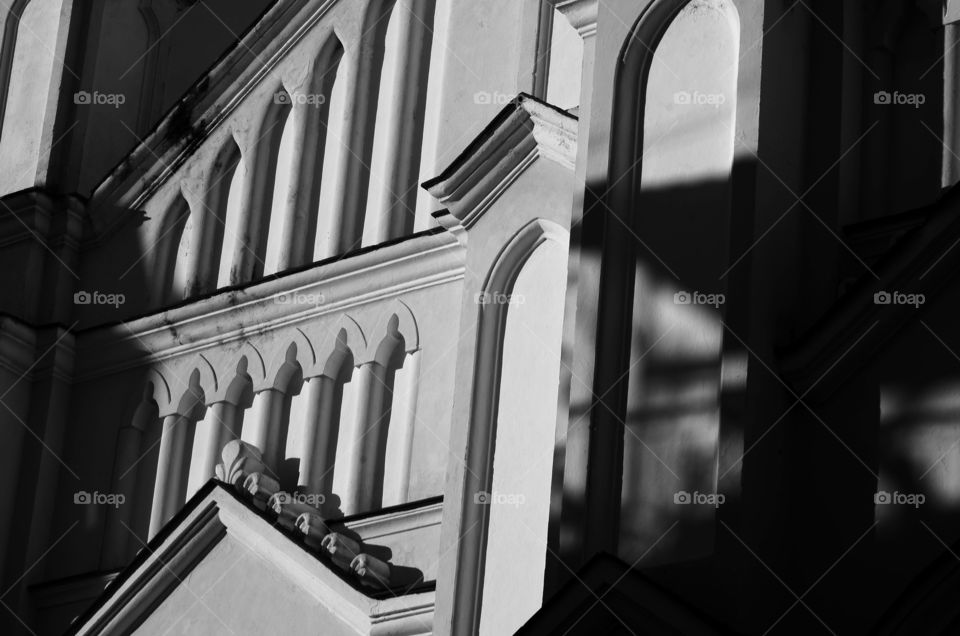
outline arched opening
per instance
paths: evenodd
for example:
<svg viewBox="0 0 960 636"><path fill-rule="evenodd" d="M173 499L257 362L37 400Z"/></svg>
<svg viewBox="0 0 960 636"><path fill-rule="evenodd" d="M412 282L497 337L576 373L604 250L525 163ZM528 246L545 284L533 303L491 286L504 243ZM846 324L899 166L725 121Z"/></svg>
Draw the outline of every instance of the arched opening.
<svg viewBox="0 0 960 636"><path fill-rule="evenodd" d="M632 265L632 275L622 278L622 298L611 301L623 311L625 336L631 343L628 358L620 352L611 385L626 391L618 555L632 564L643 555L644 564L693 558L711 552L716 506L701 503L716 492L716 473L720 419L720 365L723 341L724 282L719 279L727 266L731 220L730 187L735 141L739 22L730 0L695 0L681 3L662 2L642 18L630 39L619 78L617 122L624 121L623 141L614 148L612 174L627 175L612 197L614 211L630 229L610 258L610 268ZM626 373L625 387L617 378Z"/></svg>
<svg viewBox="0 0 960 636"><path fill-rule="evenodd" d="M222 237L220 250L219 267L216 284L217 288L228 286L238 278L234 269L236 265L235 257L239 250L252 249L246 242L241 222L243 191L243 183L246 177L246 162L234 140L223 155L223 162L219 167L217 181L210 187L216 190L215 207L211 207L217 217L218 225L222 224Z"/></svg>
<svg viewBox="0 0 960 636"><path fill-rule="evenodd" d="M299 472L299 457L291 457L287 455L288 439L291 422L291 405L296 396L300 394L303 383L303 373L297 358L297 346L292 342L286 350L284 361L276 372L269 387L258 392L253 399L250 413L244 419L244 425L239 438L254 445L263 452L263 459L273 478L277 479L285 490L292 492L296 486Z"/></svg>
<svg viewBox="0 0 960 636"><path fill-rule="evenodd" d="M190 222L191 215L189 207L182 195L178 193L168 211L160 229L159 244L157 248L157 262L154 269L157 274L157 286L156 298L159 303L171 303L182 299L186 288L186 264L189 256L191 236L193 228Z"/></svg>
<svg viewBox="0 0 960 636"><path fill-rule="evenodd" d="M201 374L199 369L193 369L185 390L177 404L176 410L164 416L161 431L149 526L149 537L153 538L162 527L185 504L192 460L194 435L196 423L203 420L206 411L205 394L200 381Z"/></svg>
<svg viewBox="0 0 960 636"><path fill-rule="evenodd" d="M480 634L512 633L525 623L541 606L543 597L560 368L561 326L565 288L566 245L555 241L543 241L531 254L508 287L488 294L485 302L505 305L499 316L503 326L490 486L479 493L469 493L473 505L488 508L486 547L484 558Z"/></svg>
<svg viewBox="0 0 960 636"><path fill-rule="evenodd" d="M307 379L308 390L304 390L312 401L305 406L297 433L291 430L290 439L298 442L298 456L304 458L301 462L298 489L309 494L322 496L322 512L329 517L341 516L340 499L334 486L334 481L339 475L337 469L337 455L341 445L341 436L344 389L352 379L354 367L354 356L347 343L347 332L342 328L337 335L335 347L325 364L320 375ZM293 452L288 444L288 457Z"/></svg>
<svg viewBox="0 0 960 636"><path fill-rule="evenodd" d="M346 144L346 107L350 64L341 59L337 65L332 81L328 102L328 117L326 129L326 147L323 158L320 189L317 207L317 233L313 251L313 260L318 261L337 254L337 233L340 223L335 217L343 213L339 208L337 184L341 182L341 172L344 168L340 155L340 149Z"/></svg>
<svg viewBox="0 0 960 636"><path fill-rule="evenodd" d="M285 128L281 151L281 166L287 167L289 177L277 180L274 195L274 212L280 214L280 219L271 219L271 236L268 247L267 271L279 271L308 263L313 258L317 242L321 191L330 177L324 171L330 106L329 100L337 79L344 47L335 35L331 35L314 61L307 81L299 88L290 92L292 112ZM330 214L341 212L335 208L325 213Z"/></svg>
<svg viewBox="0 0 960 636"><path fill-rule="evenodd" d="M478 331L461 513L461 538L456 630L466 633L512 633L541 606L545 569L536 564L545 562L560 371L560 352L568 234L553 222L537 220L526 225L506 245L488 275L479 299ZM524 564L535 563L518 570L515 559L522 548ZM507 599L503 593L507 591L520 592ZM481 615L481 608L493 608ZM523 449L515 444L531 444Z"/></svg>
<svg viewBox="0 0 960 636"><path fill-rule="evenodd" d="M187 490L188 499L210 479L214 476L216 464L220 462L222 448L227 442L238 438L242 427L246 409L250 407L253 399L252 380L247 371L247 360L245 356L239 361L222 400L209 405L202 418L196 422L192 447L190 469Z"/></svg>
<svg viewBox="0 0 960 636"><path fill-rule="evenodd" d="M383 63L380 75L373 129L374 130L368 189L362 234L362 246L372 245L408 234L414 227L430 64L432 26L435 12L435 0L413 0L394 3L390 10L390 17L383 35Z"/></svg>
<svg viewBox="0 0 960 636"><path fill-rule="evenodd" d="M265 208L267 215L266 231L267 236L263 268L263 276L277 272L283 231L284 209L288 192L290 188L294 162L293 145L295 133L292 116L290 117L292 98L286 90L282 89L275 94L275 101L279 103L279 108L271 109L270 134L275 143L270 146L269 150L274 158L273 163L275 176L269 206Z"/></svg>

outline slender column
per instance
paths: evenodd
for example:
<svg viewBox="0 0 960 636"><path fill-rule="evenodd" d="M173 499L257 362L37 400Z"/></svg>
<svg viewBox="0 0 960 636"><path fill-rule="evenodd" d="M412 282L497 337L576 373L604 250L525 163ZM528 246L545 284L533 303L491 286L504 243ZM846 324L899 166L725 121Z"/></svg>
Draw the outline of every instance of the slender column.
<svg viewBox="0 0 960 636"><path fill-rule="evenodd" d="M304 264L312 260L313 244L316 232L321 175L323 160L327 103L319 104L316 94L300 95L295 93L296 99L292 114L293 159L282 226L282 236L278 264L278 271Z"/></svg>
<svg viewBox="0 0 960 636"><path fill-rule="evenodd" d="M375 243L380 243L412 232L418 191L416 185L419 175L431 44L434 0L413 0L410 5L400 4L396 6L398 25L398 45L395 58L388 63L396 65L394 100L389 106L391 113L385 120L390 129L382 132L387 136L384 165L387 173L380 188L380 196L372 212L377 215Z"/></svg>
<svg viewBox="0 0 960 636"><path fill-rule="evenodd" d="M124 426L118 433L112 486L111 493L123 495L125 504L108 507L106 530L101 557L101 566L106 569L114 568L124 565L129 557L129 546L131 518L136 502L136 495L138 475L137 463L140 458L140 451L142 439L142 431L134 426Z"/></svg>
<svg viewBox="0 0 960 636"><path fill-rule="evenodd" d="M222 449L225 444L239 435L240 411L239 407L226 401L211 404L208 415L202 423L204 441L199 458L202 468L202 474L208 479L215 475L215 467L219 462Z"/></svg>
<svg viewBox="0 0 960 636"><path fill-rule="evenodd" d="M380 421L383 412L384 382L384 368L373 361L359 367L357 371L357 406L356 419L350 432L351 438L348 443L350 461L347 469L350 475L343 498L342 508L347 514L365 511L378 504L382 496L382 480L378 482L376 452L379 436L386 424Z"/></svg>
<svg viewBox="0 0 960 636"><path fill-rule="evenodd" d="M193 428L188 418L177 413L164 417L159 452L159 456L149 530L149 538L153 538L162 527L185 501L189 463L188 446Z"/></svg>
<svg viewBox="0 0 960 636"><path fill-rule="evenodd" d="M345 95L344 114L344 132L340 157L340 168L334 198L337 203L331 225L332 255L339 255L361 247L363 228L363 219L366 211L370 177L370 168L380 82L384 57L384 42L388 18L379 19L375 18L376 22L365 30L356 54L349 58L354 67L349 69L349 76L354 78L351 88Z"/></svg>
<svg viewBox="0 0 960 636"><path fill-rule="evenodd" d="M262 451L263 462L270 471L278 472L284 449L282 443L284 439L286 408L286 397L284 393L276 389L266 389L257 394L257 400L261 401L253 423L254 431L249 442ZM276 479L277 474L269 475Z"/></svg>
<svg viewBox="0 0 960 636"><path fill-rule="evenodd" d="M272 197L277 161L277 154L284 121L280 114L276 120L267 120L258 140L253 145L251 155L244 163L245 169L243 174L237 226L237 239L233 247L230 277L230 285L242 284L263 276L269 215L271 211Z"/></svg>
<svg viewBox="0 0 960 636"><path fill-rule="evenodd" d="M326 376L318 376L305 381L304 390L307 403L302 462L300 474L300 485L304 487L307 493L329 495L338 435L338 424L335 420L334 405L336 381Z"/></svg>
<svg viewBox="0 0 960 636"><path fill-rule="evenodd" d="M421 352L417 350L408 355L403 371L406 376L405 397L404 402L406 409L402 416L400 427L405 437L401 448L400 467L398 490L401 503L408 501L411 462L417 406Z"/></svg>

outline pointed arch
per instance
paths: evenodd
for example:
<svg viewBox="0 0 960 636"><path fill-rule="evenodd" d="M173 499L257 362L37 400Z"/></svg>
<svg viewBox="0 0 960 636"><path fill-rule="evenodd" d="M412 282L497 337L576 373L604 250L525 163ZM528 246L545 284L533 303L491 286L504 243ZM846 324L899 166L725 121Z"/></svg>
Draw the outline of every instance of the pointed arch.
<svg viewBox="0 0 960 636"><path fill-rule="evenodd" d="M367 339L358 322L348 315L343 314L333 324L323 329L325 333L322 343L317 347L316 359L321 368L325 368L328 362L335 352L346 347L350 349L356 355L367 352ZM357 364L363 361L358 359Z"/></svg>
<svg viewBox="0 0 960 636"><path fill-rule="evenodd" d="M172 414L176 412L176 407L174 403L173 396L170 386L163 374L155 368L152 367L147 370L145 381L145 385L150 393L151 399L157 404L159 411L159 415L162 417Z"/></svg>
<svg viewBox="0 0 960 636"><path fill-rule="evenodd" d="M369 345L365 353L365 360L376 359L378 351L384 341L390 336L402 336L404 343L404 351L411 352L419 349L420 344L419 337L419 330L415 316L409 306L399 299L394 299L383 309L381 316L371 334Z"/></svg>

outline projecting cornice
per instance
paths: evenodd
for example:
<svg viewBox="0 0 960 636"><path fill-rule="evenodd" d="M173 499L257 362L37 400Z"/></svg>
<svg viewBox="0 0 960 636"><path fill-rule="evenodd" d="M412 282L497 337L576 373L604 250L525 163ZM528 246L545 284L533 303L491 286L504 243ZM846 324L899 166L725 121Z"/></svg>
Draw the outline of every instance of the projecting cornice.
<svg viewBox="0 0 960 636"><path fill-rule="evenodd" d="M878 301L877 294L924 295L926 305L955 277L960 268L960 250L955 247L960 240L960 187L955 186L939 201L917 212L926 221L902 237L872 269L876 276L867 272L809 332L780 354L779 363L782 375L799 396L812 403L824 401L860 369L882 352L883 345L919 316L920 307L904 303Z"/></svg>
<svg viewBox="0 0 960 636"><path fill-rule="evenodd" d="M549 3L565 17L574 29L584 38L594 35L597 28L598 10L599 0L548 0Z"/></svg>
<svg viewBox="0 0 960 636"><path fill-rule="evenodd" d="M441 175L424 183L423 187L448 209L449 214L438 217L438 221L449 229L463 228L467 230L475 224L498 197L529 167L540 158L548 159L573 171L576 159L578 122L576 117L525 94L521 94L507 105L487 127Z"/></svg>

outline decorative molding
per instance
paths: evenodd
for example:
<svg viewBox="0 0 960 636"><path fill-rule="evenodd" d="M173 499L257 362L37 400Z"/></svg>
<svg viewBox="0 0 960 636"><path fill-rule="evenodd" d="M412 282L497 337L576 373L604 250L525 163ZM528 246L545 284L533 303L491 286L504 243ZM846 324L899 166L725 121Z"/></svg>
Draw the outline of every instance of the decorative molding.
<svg viewBox="0 0 960 636"><path fill-rule="evenodd" d="M596 34L598 17L599 0L545 0L565 17L582 38L590 37Z"/></svg>
<svg viewBox="0 0 960 636"><path fill-rule="evenodd" d="M78 358L86 367L78 370L77 381L81 382L210 349L220 349L232 343L257 342L263 335L288 327L311 333L319 318L382 302L390 302L406 294L462 280L464 272L462 245L447 233L430 232L375 250L234 290L226 290L215 295L123 323L79 331L78 340L81 352ZM324 303L306 306L277 301L291 294L322 295ZM366 350L365 345L352 350L359 356ZM319 364L325 362L321 349L317 355ZM81 355L85 351L96 351L98 355Z"/></svg>
<svg viewBox="0 0 960 636"><path fill-rule="evenodd" d="M493 121L441 175L424 183L423 187L448 209L449 214L434 216L447 229L455 230L459 227L468 231L524 171L541 157L560 164L573 172L576 160L578 123L576 117L526 94L521 94L503 109Z"/></svg>

